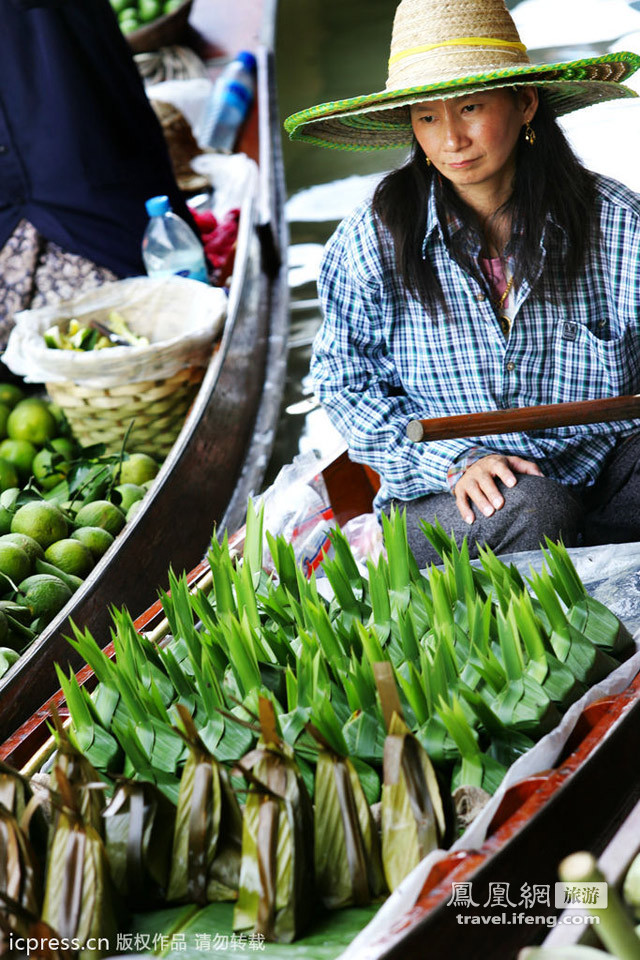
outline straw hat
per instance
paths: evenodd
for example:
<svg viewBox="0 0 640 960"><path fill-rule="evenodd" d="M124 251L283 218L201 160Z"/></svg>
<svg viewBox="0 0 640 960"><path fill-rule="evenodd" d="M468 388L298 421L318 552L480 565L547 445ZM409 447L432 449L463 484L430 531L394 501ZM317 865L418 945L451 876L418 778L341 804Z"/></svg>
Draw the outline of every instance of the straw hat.
<svg viewBox="0 0 640 960"><path fill-rule="evenodd" d="M553 64L532 64L503 0L401 0L394 18L388 76L385 90L372 94L318 105L292 115L284 123L291 138L325 146L359 150L408 145L413 141L408 105L427 99L439 99L471 93L478 89L533 84L543 89L559 115L602 101L638 95L621 83L640 67L640 55L628 52L619 52L598 57Z"/></svg>

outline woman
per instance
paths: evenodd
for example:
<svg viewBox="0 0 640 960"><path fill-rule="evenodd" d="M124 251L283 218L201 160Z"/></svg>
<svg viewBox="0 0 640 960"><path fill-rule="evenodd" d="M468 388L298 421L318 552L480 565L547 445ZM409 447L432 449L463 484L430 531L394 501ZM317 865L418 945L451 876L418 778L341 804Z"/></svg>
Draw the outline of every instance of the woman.
<svg viewBox="0 0 640 960"><path fill-rule="evenodd" d="M640 420L413 445L404 432L409 420L634 393L640 386L640 199L623 186L585 170L570 149L554 117L601 100L636 95L619 82L640 66L640 56L623 53L566 64L531 65L503 0L401 0L394 23L387 89L381 93L311 108L285 122L293 138L350 149L413 144L409 162L383 179L372 199L343 222L327 245L318 286L326 318L315 342L312 369L316 392L348 442L352 459L370 464L382 477L376 507L387 510L392 501L406 506L411 546L422 563L436 557L420 531L420 520L439 521L460 540L467 534L472 546L486 542L499 552L537 548L544 536L589 544L640 539Z"/></svg>
<svg viewBox="0 0 640 960"><path fill-rule="evenodd" d="M147 222L144 201L155 194L170 194L176 213L190 217L175 181L161 127L148 101L127 44L108 0L0 0L0 277L0 351L5 347L16 311L71 297L76 290L144 272L140 245ZM0 380L8 375L0 368Z"/></svg>

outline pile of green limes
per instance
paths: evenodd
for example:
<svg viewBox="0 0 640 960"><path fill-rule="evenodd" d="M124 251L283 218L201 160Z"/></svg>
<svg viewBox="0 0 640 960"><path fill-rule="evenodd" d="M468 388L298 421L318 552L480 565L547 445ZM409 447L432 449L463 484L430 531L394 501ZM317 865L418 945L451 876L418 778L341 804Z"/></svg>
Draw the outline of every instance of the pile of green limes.
<svg viewBox="0 0 640 960"><path fill-rule="evenodd" d="M130 33L152 22L162 16L172 13L182 5L185 0L110 0L113 9L117 16L121 30L126 34Z"/></svg>

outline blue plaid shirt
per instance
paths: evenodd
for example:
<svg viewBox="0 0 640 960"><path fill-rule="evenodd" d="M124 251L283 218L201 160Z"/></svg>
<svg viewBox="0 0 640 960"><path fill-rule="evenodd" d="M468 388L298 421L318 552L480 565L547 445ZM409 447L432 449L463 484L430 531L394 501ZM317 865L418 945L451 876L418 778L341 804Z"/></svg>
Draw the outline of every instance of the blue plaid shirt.
<svg viewBox="0 0 640 960"><path fill-rule="evenodd" d="M406 423L414 419L640 393L640 197L624 186L605 177L597 177L601 230L601 245L590 253L581 281L558 305L532 295L525 281L514 295L515 316L508 339L503 336L492 304L478 283L449 256L432 193L429 201L423 250L440 278L449 318L440 307L429 314L417 300L406 295L393 263L389 236L381 255L369 202L343 221L327 244L318 284L325 320L315 340L311 368L316 393L348 443L351 459L368 464L380 474L382 483L376 502L378 509L393 499L408 500L449 489L446 476L459 463L487 452L516 455L537 462L545 475L571 487L593 485L616 442L640 426L640 419L474 438L415 443L405 438ZM561 278L559 256L543 250L548 268Z"/></svg>

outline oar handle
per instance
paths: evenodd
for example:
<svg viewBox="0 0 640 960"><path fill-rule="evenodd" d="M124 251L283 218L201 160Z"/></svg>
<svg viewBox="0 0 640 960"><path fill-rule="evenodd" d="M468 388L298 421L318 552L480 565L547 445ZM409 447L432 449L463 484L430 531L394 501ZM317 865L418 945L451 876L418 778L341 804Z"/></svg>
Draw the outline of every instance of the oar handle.
<svg viewBox="0 0 640 960"><path fill-rule="evenodd" d="M631 419L640 417L640 395L627 395L610 398L497 410L471 414L410 421L406 429L407 437L414 442L439 440L518 432L574 425Z"/></svg>

